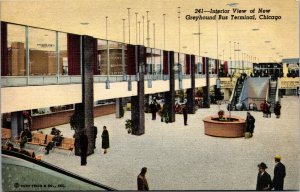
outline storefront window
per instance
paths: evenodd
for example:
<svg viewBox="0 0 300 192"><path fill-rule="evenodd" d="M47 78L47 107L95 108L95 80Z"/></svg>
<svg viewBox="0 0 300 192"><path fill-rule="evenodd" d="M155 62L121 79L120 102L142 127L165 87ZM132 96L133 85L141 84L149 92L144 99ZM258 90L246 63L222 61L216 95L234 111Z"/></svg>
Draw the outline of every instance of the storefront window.
<svg viewBox="0 0 300 192"><path fill-rule="evenodd" d="M74 108L74 104L69 104L67 105L63 105L48 107L44 108L34 109L31 110L31 114L32 116L45 115L49 114L54 113L70 110L73 110Z"/></svg>
<svg viewBox="0 0 300 192"><path fill-rule="evenodd" d="M147 70L147 74L152 74L154 70L153 65L153 61L152 52L154 50L148 47L146 49L146 56Z"/></svg>
<svg viewBox="0 0 300 192"><path fill-rule="evenodd" d="M26 39L25 32L25 27L23 26L8 24L7 27L7 35L8 63L8 75L11 76L25 76L26 74L26 48L25 43Z"/></svg>
<svg viewBox="0 0 300 192"><path fill-rule="evenodd" d="M122 57L122 43L117 42L109 41L109 55L110 73L108 74L113 75L121 75L123 74Z"/></svg>
<svg viewBox="0 0 300 192"><path fill-rule="evenodd" d="M122 63L123 71L124 75L127 75L127 62L125 61L129 60L126 58L128 57L127 50L127 44L123 44L122 42Z"/></svg>
<svg viewBox="0 0 300 192"><path fill-rule="evenodd" d="M185 75L186 73L186 61L185 54L181 53L179 56L179 62L181 65L182 70L182 74Z"/></svg>
<svg viewBox="0 0 300 192"><path fill-rule="evenodd" d="M174 66L176 67L178 65L179 61L179 53L178 52L174 52Z"/></svg>
<svg viewBox="0 0 300 192"><path fill-rule="evenodd" d="M29 59L30 59L29 63L30 75L56 75L57 73L57 67L56 62L57 64L56 42L56 32L42 29L33 28L29 28Z"/></svg>
<svg viewBox="0 0 300 192"><path fill-rule="evenodd" d="M107 75L108 73L108 55L107 42L106 40L102 40L98 39L98 46L97 51L98 57L98 61L100 73L100 75Z"/></svg>
<svg viewBox="0 0 300 192"><path fill-rule="evenodd" d="M157 49L155 49L154 55L152 56L154 56L155 72L157 74L161 74L162 72L162 64L161 51Z"/></svg>
<svg viewBox="0 0 300 192"><path fill-rule="evenodd" d="M209 74L214 74L215 64L216 60L212 59L209 59Z"/></svg>
<svg viewBox="0 0 300 192"><path fill-rule="evenodd" d="M196 71L197 74L202 74L202 57L198 56L197 56L195 57Z"/></svg>
<svg viewBox="0 0 300 192"><path fill-rule="evenodd" d="M59 51L59 74L62 75L68 75L68 61L67 44L67 34L65 33L59 33Z"/></svg>

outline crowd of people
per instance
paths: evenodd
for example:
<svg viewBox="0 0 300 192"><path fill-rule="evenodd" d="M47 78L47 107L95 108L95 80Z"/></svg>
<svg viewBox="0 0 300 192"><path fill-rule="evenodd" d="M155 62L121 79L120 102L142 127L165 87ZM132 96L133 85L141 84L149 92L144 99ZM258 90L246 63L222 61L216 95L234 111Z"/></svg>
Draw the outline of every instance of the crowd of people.
<svg viewBox="0 0 300 192"><path fill-rule="evenodd" d="M281 162L281 157L277 154L274 159L276 164L274 168L274 175L273 180L266 170L268 168L266 164L262 161L258 166L258 170L256 190L283 190L284 184L284 179L286 175L285 166ZM25 144L32 140L32 135L29 129L25 127L25 129L20 136L21 140L20 145L21 151L15 148L11 142L7 144L7 150L18 152L28 156L33 156L28 151L24 150ZM80 137L81 163L83 166L87 164L88 142L88 139L85 128L80 133ZM50 134L54 136L51 142L49 142L45 148L46 152L45 154L49 154L49 152L52 148L61 144L63 137L60 130L53 127ZM137 177L137 190L149 190L148 182L146 178L147 168L143 167L140 173ZM103 154L107 154L107 150L110 146L109 139L109 133L106 126L103 126L103 130L101 135ZM159 104L154 101L148 106L152 115L152 120L156 120L156 113L160 111L165 111L163 112L168 113L167 105L163 105L162 110ZM250 112L247 112L246 121L246 132L250 133L250 137L252 137L254 132L255 126L255 119ZM270 104L265 100L261 107L263 113L263 117L271 118ZM188 108L186 104L180 106L182 111L184 124L186 127L188 118ZM276 102L274 107L274 111L276 118L280 118L281 112L281 106L280 102ZM98 131L96 126L94 126L94 148L96 148L96 143ZM161 115L162 119L166 116Z"/></svg>
<svg viewBox="0 0 300 192"><path fill-rule="evenodd" d="M270 102L269 102L265 100L264 103L261 104L261 109L263 113L263 117L270 118L271 118L271 106ZM274 112L276 116L276 118L280 118L281 110L281 105L279 101L278 100L275 104L274 108Z"/></svg>
<svg viewBox="0 0 300 192"><path fill-rule="evenodd" d="M169 119L168 107L167 104L163 104L162 108L161 105L154 100L154 102L153 100L149 106L150 111L152 115L152 120L156 120L156 115L158 112L161 117L161 122L165 122L168 123ZM175 114L176 113L183 114L184 124L185 126L189 125L187 124L188 114L188 108L186 104L187 103L183 104L176 103L174 107Z"/></svg>

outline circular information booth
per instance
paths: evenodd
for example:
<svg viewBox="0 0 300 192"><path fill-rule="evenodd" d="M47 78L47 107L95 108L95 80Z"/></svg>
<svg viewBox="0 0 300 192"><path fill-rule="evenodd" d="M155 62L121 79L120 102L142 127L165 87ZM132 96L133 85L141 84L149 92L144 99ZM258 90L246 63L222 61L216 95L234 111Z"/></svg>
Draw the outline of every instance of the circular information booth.
<svg viewBox="0 0 300 192"><path fill-rule="evenodd" d="M228 117L230 116L225 116L220 120L218 116L208 116L203 119L204 125L204 130L206 135L214 136L219 137L226 137L230 138L239 137L244 137L244 134L246 130L246 126L245 119L239 118L241 117L234 116Z"/></svg>

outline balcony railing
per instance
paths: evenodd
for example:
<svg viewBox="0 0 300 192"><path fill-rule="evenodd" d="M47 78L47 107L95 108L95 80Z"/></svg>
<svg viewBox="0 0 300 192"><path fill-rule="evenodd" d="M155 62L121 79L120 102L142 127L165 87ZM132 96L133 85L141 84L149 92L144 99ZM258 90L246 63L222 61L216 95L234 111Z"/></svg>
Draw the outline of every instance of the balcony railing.
<svg viewBox="0 0 300 192"><path fill-rule="evenodd" d="M62 75L60 76L2 76L1 79L1 87L12 87L33 86L51 85L70 84L80 84L81 82L81 75ZM133 81L137 81L136 75L108 75L110 76L104 75L94 75L94 83L103 83L107 81L108 80L111 82L116 82L129 81L129 80ZM169 80L169 75L155 74L145 74L144 76L144 80ZM196 73L195 78L203 78L206 76L201 74L197 74ZM187 79L191 78L191 75L182 75L182 79ZM175 74L175 79L178 79L178 74ZM209 76L214 77L214 74Z"/></svg>

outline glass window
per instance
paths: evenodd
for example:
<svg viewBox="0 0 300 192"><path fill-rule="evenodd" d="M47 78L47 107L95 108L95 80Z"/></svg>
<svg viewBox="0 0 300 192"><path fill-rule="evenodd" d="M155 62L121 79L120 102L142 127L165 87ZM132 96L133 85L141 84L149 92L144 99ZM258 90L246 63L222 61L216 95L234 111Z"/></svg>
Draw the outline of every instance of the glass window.
<svg viewBox="0 0 300 192"><path fill-rule="evenodd" d="M57 71L56 62L57 64L56 42L56 32L42 29L33 28L29 28L29 56L30 62L29 60L30 75L56 75Z"/></svg>
<svg viewBox="0 0 300 192"><path fill-rule="evenodd" d="M25 34L25 27L23 26L8 24L7 27L7 39L8 59L8 74L12 76L25 76L26 74L26 48L25 43L26 39Z"/></svg>
<svg viewBox="0 0 300 192"><path fill-rule="evenodd" d="M98 56L98 61L100 73L100 75L107 75L108 73L108 64L107 64L108 62L107 57L108 59L107 51L108 53L107 46L107 42L106 40L102 40L98 39L98 52L97 50Z"/></svg>
<svg viewBox="0 0 300 192"><path fill-rule="evenodd" d="M179 59L179 53L178 52L174 52L174 66L178 66L177 65L179 62L178 63Z"/></svg>
<svg viewBox="0 0 300 192"><path fill-rule="evenodd" d="M107 99L105 100L96 100L98 101L94 102L94 106L105 105L111 104L115 103L115 99Z"/></svg>
<svg viewBox="0 0 300 192"><path fill-rule="evenodd" d="M122 59L121 57L122 61L123 72L126 76L127 72L127 62L125 61L129 60L127 58L127 44L123 44L122 42Z"/></svg>
<svg viewBox="0 0 300 192"><path fill-rule="evenodd" d="M109 74L114 75L121 75L123 74L122 61L122 43L110 41L108 42L109 44Z"/></svg>
<svg viewBox="0 0 300 192"><path fill-rule="evenodd" d="M62 75L68 75L68 61L67 44L67 34L65 33L59 33L59 65L59 74Z"/></svg>
<svg viewBox="0 0 300 192"><path fill-rule="evenodd" d="M209 59L209 74L213 74L213 68L215 60L211 59Z"/></svg>
<svg viewBox="0 0 300 192"><path fill-rule="evenodd" d="M182 53L179 55L179 62L181 65L181 70L183 75L186 74L186 57L185 59L186 55Z"/></svg>
<svg viewBox="0 0 300 192"><path fill-rule="evenodd" d="M162 61L161 50L156 49L153 51L155 51L153 56L154 56L155 72L157 74L161 74L162 72Z"/></svg>
<svg viewBox="0 0 300 192"><path fill-rule="evenodd" d="M195 56L196 71L197 74L202 74L202 57L198 56Z"/></svg>
<svg viewBox="0 0 300 192"><path fill-rule="evenodd" d="M152 55L152 49L148 47L146 49L146 58L147 70L147 74L152 74L153 70L152 63L153 65L152 58L153 60Z"/></svg>

